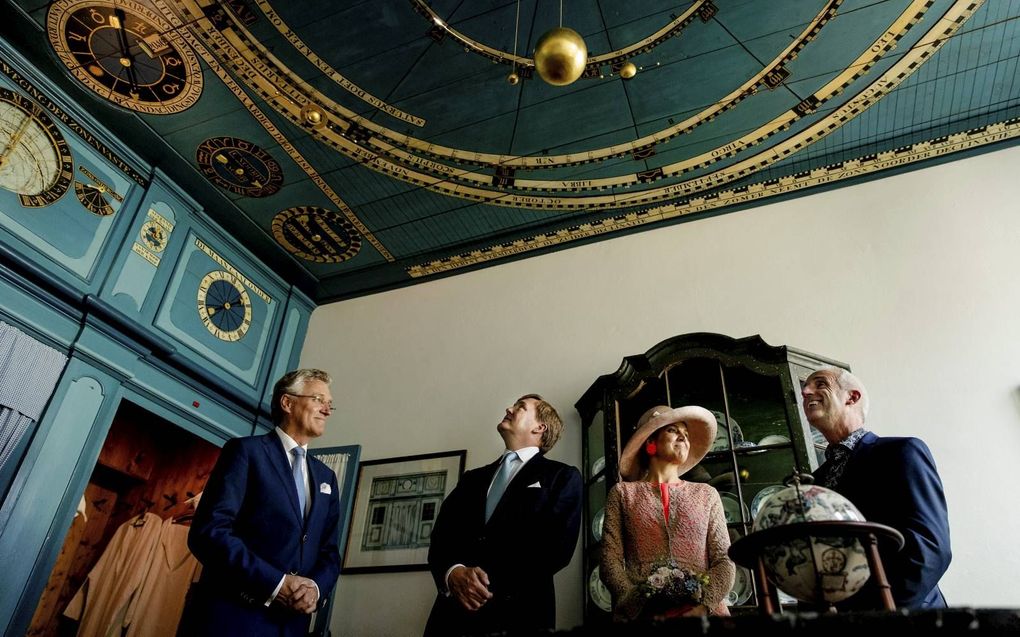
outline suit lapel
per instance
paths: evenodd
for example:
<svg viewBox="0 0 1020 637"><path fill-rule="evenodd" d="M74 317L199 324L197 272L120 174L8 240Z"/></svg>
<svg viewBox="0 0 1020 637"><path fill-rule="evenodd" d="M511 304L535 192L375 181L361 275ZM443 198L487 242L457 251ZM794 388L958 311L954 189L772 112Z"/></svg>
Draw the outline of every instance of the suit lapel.
<svg viewBox="0 0 1020 637"><path fill-rule="evenodd" d="M505 508L507 502L526 489L540 478L543 472L545 460L541 454L537 454L521 468L508 485L502 497L494 510L489 522L497 519L500 515L501 510ZM490 482L496 470L492 471L490 477ZM486 483L486 490L489 484ZM485 500L483 497L483 505Z"/></svg>
<svg viewBox="0 0 1020 637"><path fill-rule="evenodd" d="M874 445L878 441L878 436L872 432L867 432L858 442L855 446L849 457L840 482L848 486L847 490L857 497L856 491L864 484L856 475L858 467L866 467L867 463L866 459ZM851 497L851 502L855 499Z"/></svg>
<svg viewBox="0 0 1020 637"><path fill-rule="evenodd" d="M292 506L293 512L302 520L304 516L299 503L290 462L285 453L282 442L275 431L263 436L264 448L269 462L275 469L281 481L282 489L287 495Z"/></svg>
<svg viewBox="0 0 1020 637"><path fill-rule="evenodd" d="M314 458L309 454L307 458L307 463L310 482L310 489L309 496L311 504L307 520L311 521L312 517L318 513L320 508L319 503L319 492L320 484L329 484L328 475L322 474L324 470Z"/></svg>
<svg viewBox="0 0 1020 637"><path fill-rule="evenodd" d="M516 493L525 489L536 482L540 482L540 478L543 473L544 465L546 461L541 454L537 454L526 464L521 469L511 482L507 490L508 493L512 491Z"/></svg>

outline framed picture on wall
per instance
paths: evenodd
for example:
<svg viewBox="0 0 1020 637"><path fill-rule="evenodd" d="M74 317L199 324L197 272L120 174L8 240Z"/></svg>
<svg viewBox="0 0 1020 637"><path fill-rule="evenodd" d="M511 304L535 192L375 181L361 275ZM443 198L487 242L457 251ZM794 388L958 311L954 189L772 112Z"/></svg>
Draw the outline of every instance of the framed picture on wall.
<svg viewBox="0 0 1020 637"><path fill-rule="evenodd" d="M352 521L342 572L349 574L428 570L427 557L432 529L443 501L456 485L464 469L467 450L453 451L366 461L360 463Z"/></svg>

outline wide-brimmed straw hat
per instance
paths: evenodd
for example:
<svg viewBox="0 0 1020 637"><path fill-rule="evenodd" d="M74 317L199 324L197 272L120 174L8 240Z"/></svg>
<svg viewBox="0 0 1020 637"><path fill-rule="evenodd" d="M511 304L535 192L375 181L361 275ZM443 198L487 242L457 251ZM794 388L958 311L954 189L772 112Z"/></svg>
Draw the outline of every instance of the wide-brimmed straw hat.
<svg viewBox="0 0 1020 637"><path fill-rule="evenodd" d="M620 464L621 477L627 481L641 480L643 468L638 455L644 453L645 442L661 428L671 424L682 422L687 426L690 450L687 459L679 466L679 475L683 475L701 461L713 445L717 431L717 423L713 413L699 406L686 406L675 408L660 406L647 410L639 420L635 431L628 441L621 455Z"/></svg>

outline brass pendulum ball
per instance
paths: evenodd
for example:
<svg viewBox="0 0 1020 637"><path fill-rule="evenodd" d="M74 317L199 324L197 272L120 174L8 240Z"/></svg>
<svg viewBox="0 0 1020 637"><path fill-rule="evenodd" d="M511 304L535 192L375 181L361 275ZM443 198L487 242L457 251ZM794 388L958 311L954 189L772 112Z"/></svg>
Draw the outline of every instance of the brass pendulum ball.
<svg viewBox="0 0 1020 637"><path fill-rule="evenodd" d="M517 85L520 80L520 75L515 71L509 74L506 79L510 85Z"/></svg>
<svg viewBox="0 0 1020 637"><path fill-rule="evenodd" d="M549 84L556 86L568 85L577 80L583 73L587 60L587 48L583 39L577 32L565 27L557 27L542 35L536 46L534 58L536 70L541 78Z"/></svg>

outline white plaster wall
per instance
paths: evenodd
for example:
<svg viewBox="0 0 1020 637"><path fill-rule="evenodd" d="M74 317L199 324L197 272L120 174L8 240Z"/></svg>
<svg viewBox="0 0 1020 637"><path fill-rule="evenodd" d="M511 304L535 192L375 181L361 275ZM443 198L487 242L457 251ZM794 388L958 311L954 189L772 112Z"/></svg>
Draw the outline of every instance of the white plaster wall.
<svg viewBox="0 0 1020 637"><path fill-rule="evenodd" d="M1020 147L903 175L759 208L580 247L404 289L325 306L314 312L301 364L334 372L338 411L320 445L361 443L363 460L464 448L471 468L492 460L502 448L494 429L505 405L524 392L541 392L562 411L569 429L550 457L580 464L578 416L571 406L598 375L614 371L624 355L640 353L671 335L708 330L737 337L759 334L772 345L787 344L849 362L872 391L871 428L881 434L922 436L931 447L945 484L953 536L954 561L942 584L952 606L1020 606L1020 589L1010 584L1020 570L1020 552L1014 548L1020 513L1013 484L1020 445L1020 193ZM420 635L435 593L427 573L342 576L332 623L333 635ZM577 553L573 563L558 576L558 626L565 629L581 622L582 573Z"/></svg>

